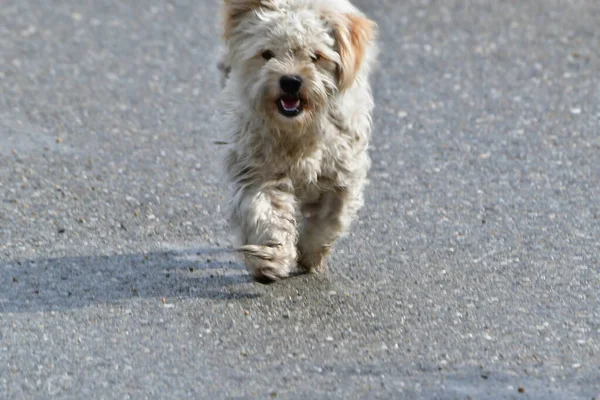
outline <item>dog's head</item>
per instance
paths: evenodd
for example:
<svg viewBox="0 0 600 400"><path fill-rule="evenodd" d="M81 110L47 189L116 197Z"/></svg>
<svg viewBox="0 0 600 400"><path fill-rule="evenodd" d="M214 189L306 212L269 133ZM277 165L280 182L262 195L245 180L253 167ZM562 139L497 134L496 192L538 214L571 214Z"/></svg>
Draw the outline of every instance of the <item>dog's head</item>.
<svg viewBox="0 0 600 400"><path fill-rule="evenodd" d="M366 18L346 2L326 0L225 0L225 28L224 35L229 47L229 62L232 68L234 95L249 103L255 112L263 113L267 118L280 125L306 125L311 123L326 107L331 98L351 88L360 77L367 64L369 46L373 40L375 24ZM345 7L339 10L333 6L341 2Z"/></svg>

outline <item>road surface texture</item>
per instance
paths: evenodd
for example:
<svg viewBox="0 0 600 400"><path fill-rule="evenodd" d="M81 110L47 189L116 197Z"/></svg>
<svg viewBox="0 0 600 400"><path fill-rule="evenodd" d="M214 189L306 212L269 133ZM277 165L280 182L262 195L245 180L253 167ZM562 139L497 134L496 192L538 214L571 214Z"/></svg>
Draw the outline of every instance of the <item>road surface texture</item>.
<svg viewBox="0 0 600 400"><path fill-rule="evenodd" d="M55 0L1 0L0 13L0 397L4 399L88 398L93 399L225 398L504 399L599 399L600 391L600 3L594 0L504 1L364 0L357 3L379 23L383 50L373 83L377 105L371 154L373 162L365 206L351 234L336 247L326 276L302 276L269 286L253 283L233 253L224 213L228 194L221 169L222 148L212 143L220 138L219 81L215 68L219 38L217 1L181 0Z"/></svg>

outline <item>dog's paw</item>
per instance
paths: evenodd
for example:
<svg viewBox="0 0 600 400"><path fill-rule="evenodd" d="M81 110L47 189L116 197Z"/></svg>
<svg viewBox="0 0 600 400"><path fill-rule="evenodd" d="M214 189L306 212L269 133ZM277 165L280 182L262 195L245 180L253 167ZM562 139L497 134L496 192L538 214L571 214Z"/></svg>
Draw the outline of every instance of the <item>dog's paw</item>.
<svg viewBox="0 0 600 400"><path fill-rule="evenodd" d="M246 267L252 275L254 280L263 284L268 284L286 278L290 275L291 268L295 258L295 254L288 254L282 245L277 243L273 243L265 245L244 245L236 250L243 254Z"/></svg>
<svg viewBox="0 0 600 400"><path fill-rule="evenodd" d="M325 272L327 268L326 260L331 250L331 247L323 247L317 251L309 252L300 250L300 253L298 261L298 265L300 269L306 273L318 273Z"/></svg>

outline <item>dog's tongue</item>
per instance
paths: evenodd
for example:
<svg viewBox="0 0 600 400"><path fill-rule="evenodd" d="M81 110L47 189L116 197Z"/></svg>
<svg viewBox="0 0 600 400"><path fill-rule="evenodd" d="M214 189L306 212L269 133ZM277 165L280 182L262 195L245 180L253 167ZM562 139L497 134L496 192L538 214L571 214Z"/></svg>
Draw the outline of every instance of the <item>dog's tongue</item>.
<svg viewBox="0 0 600 400"><path fill-rule="evenodd" d="M282 97L281 101L284 108L284 109L288 110L292 110L297 109L300 105L300 101L298 98L285 96L286 97Z"/></svg>

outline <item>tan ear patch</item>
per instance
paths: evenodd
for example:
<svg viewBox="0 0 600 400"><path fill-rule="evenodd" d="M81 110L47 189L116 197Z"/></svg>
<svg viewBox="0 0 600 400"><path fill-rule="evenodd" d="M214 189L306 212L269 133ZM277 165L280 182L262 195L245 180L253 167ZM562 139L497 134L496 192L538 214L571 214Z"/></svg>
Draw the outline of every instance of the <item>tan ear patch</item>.
<svg viewBox="0 0 600 400"><path fill-rule="evenodd" d="M345 14L342 19L338 19L334 24L334 31L338 45L341 60L340 77L340 90L348 89L353 83L361 67L365 57L368 43L374 38L375 34L376 24L372 21L360 15L349 14Z"/></svg>
<svg viewBox="0 0 600 400"><path fill-rule="evenodd" d="M241 17L248 12L261 6L263 2L262 0L224 0L224 29L223 36L225 39L229 39L233 31L239 22Z"/></svg>

